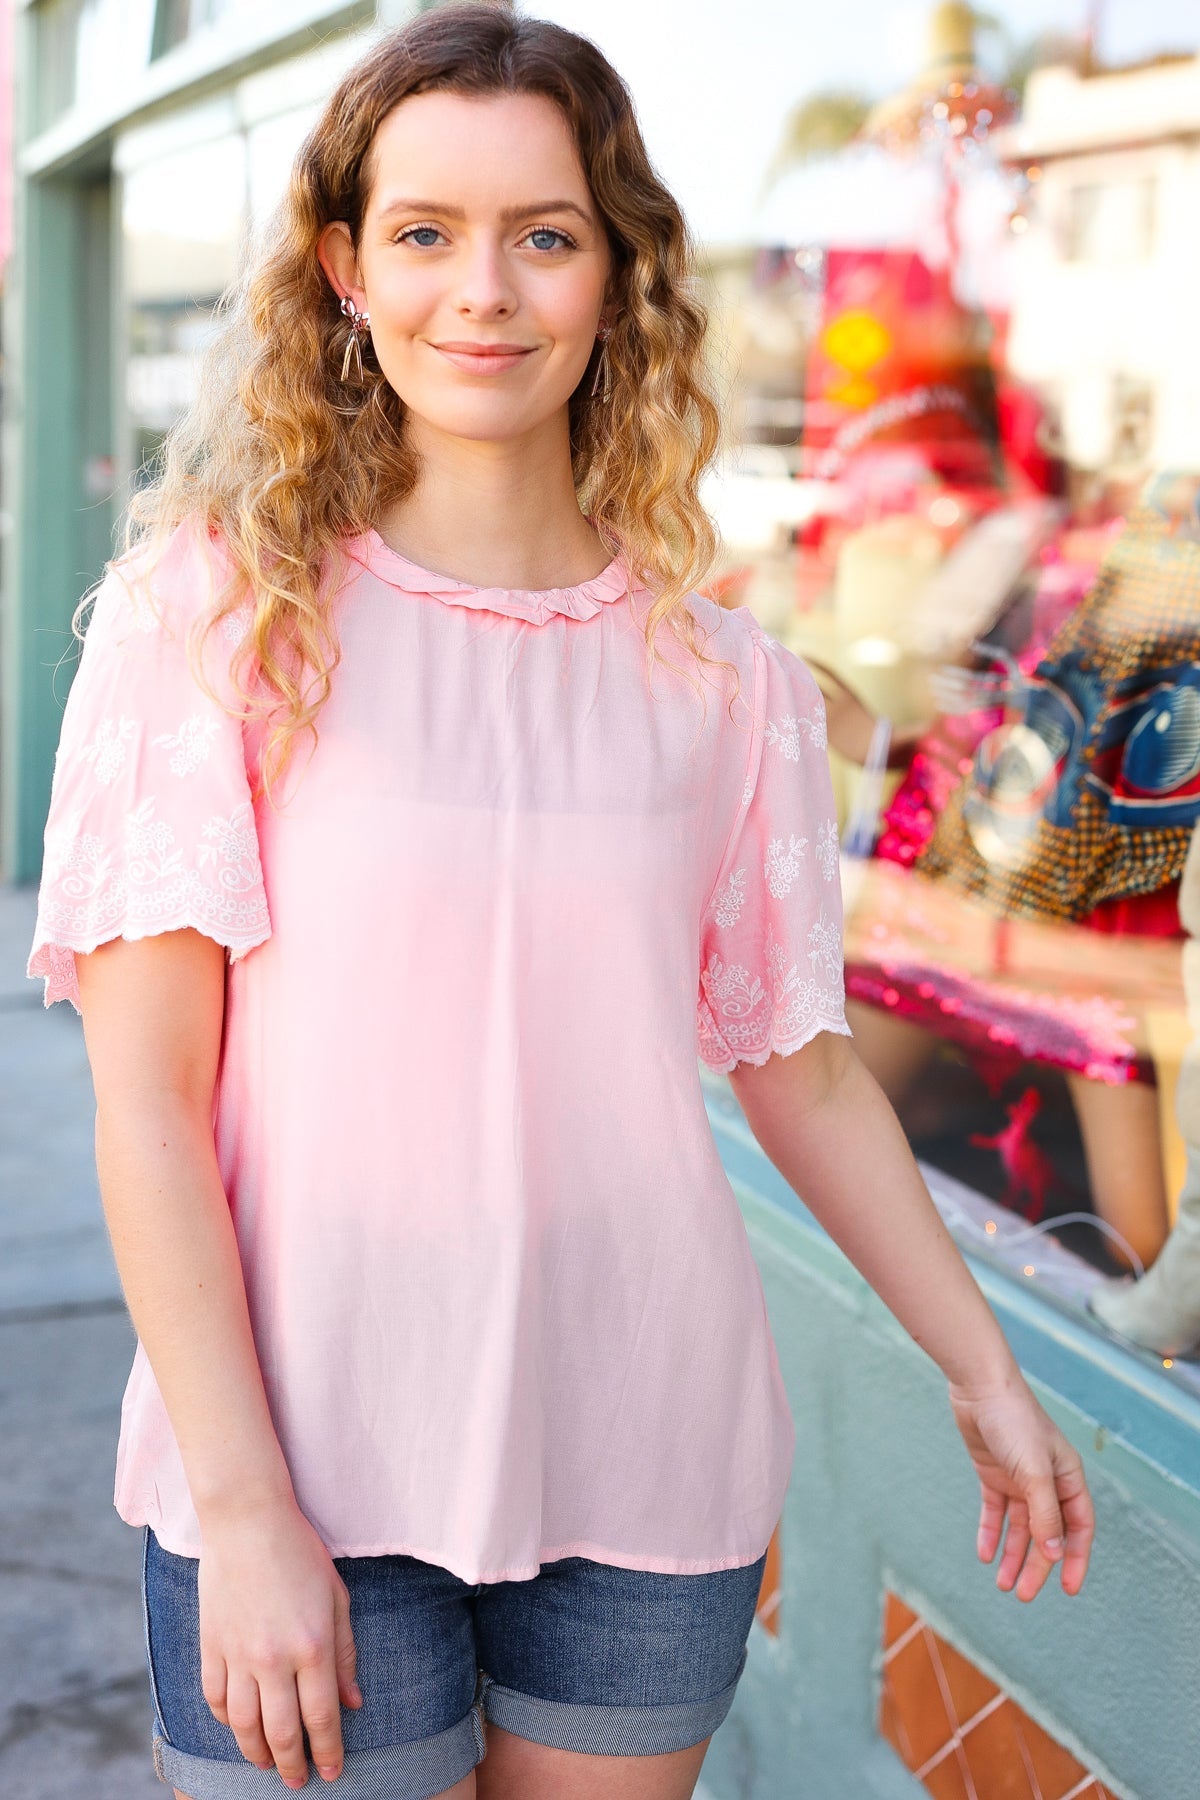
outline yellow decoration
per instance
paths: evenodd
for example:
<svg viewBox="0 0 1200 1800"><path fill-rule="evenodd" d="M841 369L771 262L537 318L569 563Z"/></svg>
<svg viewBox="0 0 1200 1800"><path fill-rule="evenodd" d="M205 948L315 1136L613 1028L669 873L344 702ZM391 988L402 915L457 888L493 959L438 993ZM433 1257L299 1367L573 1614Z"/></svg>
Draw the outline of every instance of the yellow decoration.
<svg viewBox="0 0 1200 1800"><path fill-rule="evenodd" d="M875 384L859 376L853 376L848 380L826 388L824 398L851 409L862 410L873 404L878 397L879 391Z"/></svg>
<svg viewBox="0 0 1200 1800"><path fill-rule="evenodd" d="M861 374L881 362L894 346L892 336L882 322L874 315L864 310L852 310L843 313L830 322L822 334L821 346L830 359L856 374Z"/></svg>

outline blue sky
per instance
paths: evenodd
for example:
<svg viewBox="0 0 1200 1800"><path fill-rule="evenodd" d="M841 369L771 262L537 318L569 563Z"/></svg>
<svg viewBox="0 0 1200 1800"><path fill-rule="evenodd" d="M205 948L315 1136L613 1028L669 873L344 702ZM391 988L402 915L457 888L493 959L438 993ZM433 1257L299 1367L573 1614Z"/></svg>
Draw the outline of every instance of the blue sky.
<svg viewBox="0 0 1200 1800"><path fill-rule="evenodd" d="M851 86L879 95L907 82L919 60L928 6L907 0L673 0L520 0L520 11L552 19L595 40L610 58L633 90L649 152L701 239L714 244L745 242L762 176L790 108L807 93L826 86ZM1200 0L1100 0L1101 50L1108 58L1131 59L1166 48L1200 48ZM986 6L1018 40L1045 29L1082 30L1089 0L995 0Z"/></svg>

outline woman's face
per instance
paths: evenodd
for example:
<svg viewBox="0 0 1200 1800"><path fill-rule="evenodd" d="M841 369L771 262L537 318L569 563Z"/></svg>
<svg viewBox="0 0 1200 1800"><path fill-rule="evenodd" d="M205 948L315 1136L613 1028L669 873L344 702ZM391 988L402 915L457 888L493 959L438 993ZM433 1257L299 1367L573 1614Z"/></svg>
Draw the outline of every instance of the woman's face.
<svg viewBox="0 0 1200 1800"><path fill-rule="evenodd" d="M346 224L329 225L320 239L319 258L336 291L370 314L370 336L382 371L409 411L411 425L477 441L510 441L528 435L565 408L591 356L604 306L612 256L566 120L554 102L529 94L472 97L439 91L408 97L382 122L372 150L373 178L356 256Z"/></svg>

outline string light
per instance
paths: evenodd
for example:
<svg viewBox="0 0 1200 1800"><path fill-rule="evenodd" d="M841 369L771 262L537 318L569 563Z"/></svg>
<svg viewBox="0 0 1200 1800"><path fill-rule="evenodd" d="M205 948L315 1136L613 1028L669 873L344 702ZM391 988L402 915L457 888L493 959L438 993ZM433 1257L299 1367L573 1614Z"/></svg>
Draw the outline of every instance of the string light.
<svg viewBox="0 0 1200 1800"><path fill-rule="evenodd" d="M1106 1221L1089 1212L1078 1211L1061 1214L1034 1225L1029 1225L1004 1234L998 1240L1007 1247L1029 1238L1039 1237L1065 1224L1082 1223L1100 1231L1123 1250L1134 1267L1138 1278L1145 1274L1145 1266L1131 1245L1118 1230ZM997 1235L996 1221L988 1221L981 1229L971 1217L951 1201L944 1200L938 1205L943 1219L951 1230L961 1230L982 1239ZM1027 1274L1033 1273L1033 1265L1027 1265L1023 1271Z"/></svg>

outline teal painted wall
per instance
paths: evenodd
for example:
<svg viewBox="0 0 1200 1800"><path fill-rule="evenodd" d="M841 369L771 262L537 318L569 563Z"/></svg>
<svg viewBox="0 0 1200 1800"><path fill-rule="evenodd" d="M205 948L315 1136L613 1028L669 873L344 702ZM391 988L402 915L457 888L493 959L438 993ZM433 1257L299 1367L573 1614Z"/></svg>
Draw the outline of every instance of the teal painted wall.
<svg viewBox="0 0 1200 1800"><path fill-rule="evenodd" d="M714 1800L911 1800L926 1794L875 1730L884 1586L892 1587L1118 1793L1132 1800L1198 1800L1200 1778L1200 1407L1170 1382L1004 1276L971 1263L1040 1398L1083 1455L1099 1518L1094 1559L1082 1593L1071 1600L1050 1585L1029 1606L994 1588L994 1572L974 1555L979 1486L953 1423L940 1371L915 1345L795 1198L749 1136L727 1085L712 1083L709 1104L719 1145L739 1197L757 1259L797 1429L797 1455L780 1533L784 1584L777 1641L756 1625L735 1705L710 1748L701 1779Z"/></svg>
<svg viewBox="0 0 1200 1800"><path fill-rule="evenodd" d="M106 161L91 159L69 173L18 179L15 191L15 250L6 278L5 343L4 507L9 518L3 561L3 609L0 618L0 858L4 876L17 882L36 878L61 714L76 654L69 621L79 598L99 575L111 551L112 499L88 491L88 464L113 453L111 187ZM27 10L17 17L17 142L25 142L29 125L22 102L34 89L33 14Z"/></svg>

